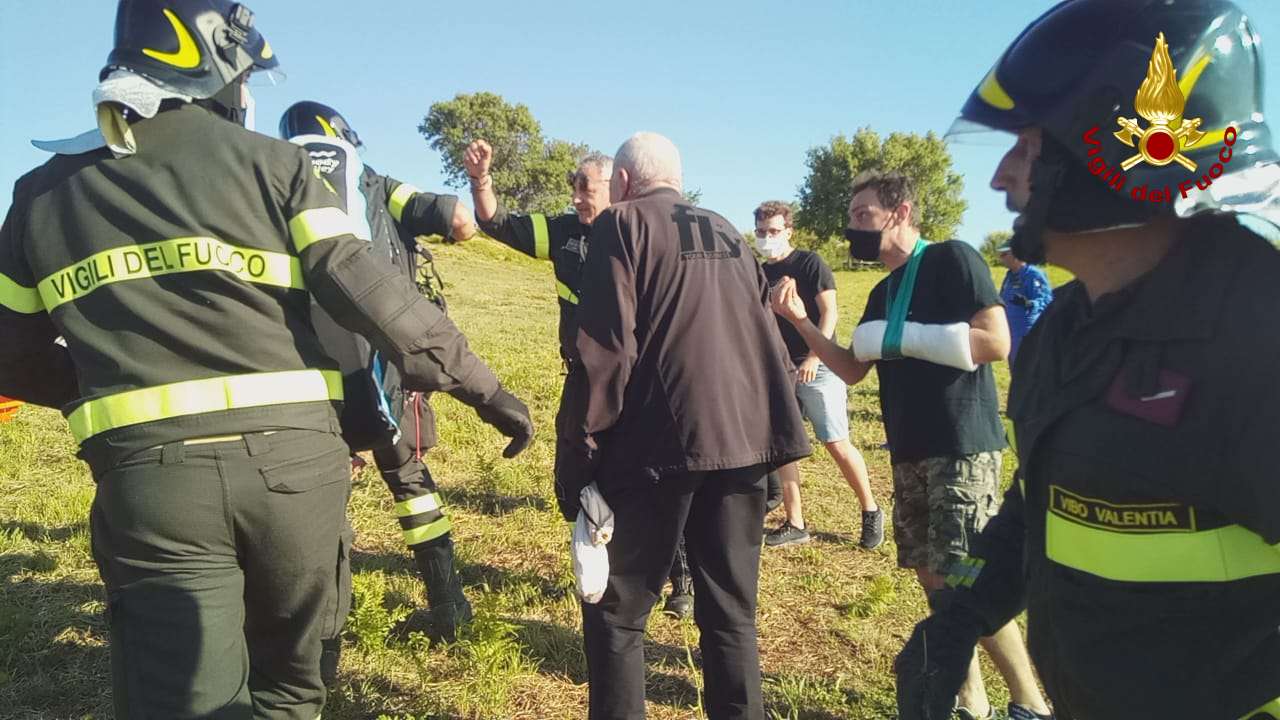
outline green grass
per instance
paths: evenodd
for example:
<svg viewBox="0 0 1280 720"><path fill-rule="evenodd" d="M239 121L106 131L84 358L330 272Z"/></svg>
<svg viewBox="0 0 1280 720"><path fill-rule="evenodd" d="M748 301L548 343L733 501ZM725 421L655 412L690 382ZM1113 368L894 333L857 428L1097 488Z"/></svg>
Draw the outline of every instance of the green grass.
<svg viewBox="0 0 1280 720"><path fill-rule="evenodd" d="M531 448L512 462L499 459L503 439L452 398L435 398L442 444L427 457L451 510L463 580L477 610L477 622L454 643L433 645L421 635L389 632L397 619L426 603L420 583L400 541L389 495L372 469L357 479L349 509L357 534L354 558L357 595L341 667L342 686L330 697L326 720L460 718L551 720L585 717L586 673L567 549L569 527L560 520L552 499L553 416L562 379L556 346L555 290L549 267L484 240L466 245L433 247L448 286L451 314L510 389L529 403L539 432ZM94 485L57 413L24 406L14 422L0 425L0 718L110 718L109 666L101 587L88 545L87 519ZM807 519L818 538L806 547L766 551L761 570L759 628L768 715L779 720L878 719L893 716L892 657L926 607L911 575L895 568L892 540L874 552L857 550L858 506L830 458L820 450L801 463ZM649 625L649 717L664 720L699 717L696 628L654 613ZM892 483L873 374L849 392L854 443L866 454L877 498L887 503ZM839 339L846 343L879 272L839 272ZM1001 682L988 671L994 702L1002 706ZM1003 364L995 369L1002 394L1009 378Z"/></svg>

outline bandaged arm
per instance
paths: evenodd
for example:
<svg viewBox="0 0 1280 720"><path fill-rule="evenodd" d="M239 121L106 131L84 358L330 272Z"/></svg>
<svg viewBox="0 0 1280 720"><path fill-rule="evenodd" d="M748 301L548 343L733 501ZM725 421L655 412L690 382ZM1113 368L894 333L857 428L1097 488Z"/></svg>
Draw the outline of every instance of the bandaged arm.
<svg viewBox="0 0 1280 720"><path fill-rule="evenodd" d="M1001 306L996 305L980 310L967 323L929 324L910 322L904 324L901 348L902 355L972 372L981 364L1003 360L1007 355L1010 341L1007 320ZM861 324L854 330L853 349L858 359L865 362L882 360L883 342L888 322L881 320Z"/></svg>

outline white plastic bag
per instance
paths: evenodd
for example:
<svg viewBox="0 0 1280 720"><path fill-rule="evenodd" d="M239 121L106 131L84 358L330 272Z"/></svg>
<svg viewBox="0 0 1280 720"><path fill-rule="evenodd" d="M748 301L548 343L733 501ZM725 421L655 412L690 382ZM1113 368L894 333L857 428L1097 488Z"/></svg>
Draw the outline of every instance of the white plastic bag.
<svg viewBox="0 0 1280 720"><path fill-rule="evenodd" d="M571 550L578 595L587 603L596 604L603 596L608 582L609 564L606 544L612 539L614 523L613 513L593 482L580 492L580 508L573 532Z"/></svg>

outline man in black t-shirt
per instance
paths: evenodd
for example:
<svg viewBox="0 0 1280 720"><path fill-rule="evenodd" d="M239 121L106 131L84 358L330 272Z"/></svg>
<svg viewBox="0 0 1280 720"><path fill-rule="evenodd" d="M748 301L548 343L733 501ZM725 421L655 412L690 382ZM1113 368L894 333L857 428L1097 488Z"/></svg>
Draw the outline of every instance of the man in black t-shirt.
<svg viewBox="0 0 1280 720"><path fill-rule="evenodd" d="M861 546L866 549L876 548L883 541L883 514L871 493L866 462L849 440L847 385L819 361L799 332L789 323L779 318L778 325L792 362L797 367L795 392L802 411L812 424L817 437L825 446L858 499L862 509ZM764 272L772 286L788 276L794 280L808 314L824 337L832 337L837 321L836 286L832 271L817 253L793 248L790 242L792 230L792 209L787 203L767 200L754 211L757 249L765 257ZM779 547L809 542L810 537L803 515L798 464L792 463L779 468L786 518L780 527L766 534L765 545Z"/></svg>
<svg viewBox="0 0 1280 720"><path fill-rule="evenodd" d="M872 291L849 350L840 347L812 326L795 280L784 280L775 290L774 309L788 319L823 362L850 385L862 380L874 364L879 375L881 407L893 465L894 487L894 534L900 567L913 569L927 594L944 586L944 574L954 561L967 557L969 544L998 509L1001 451L1005 446L994 379L989 363L1005 359L1010 345L1007 321L987 265L976 251L960 241L932 244L920 239L914 190L909 179L898 173L862 173L853 182L846 235L853 258L882 261L892 271ZM1038 716L1049 713L1036 683L1018 626L1012 621L982 642L1005 677L1013 704ZM983 718L991 712L975 654L966 682L959 692L957 714L962 718Z"/></svg>

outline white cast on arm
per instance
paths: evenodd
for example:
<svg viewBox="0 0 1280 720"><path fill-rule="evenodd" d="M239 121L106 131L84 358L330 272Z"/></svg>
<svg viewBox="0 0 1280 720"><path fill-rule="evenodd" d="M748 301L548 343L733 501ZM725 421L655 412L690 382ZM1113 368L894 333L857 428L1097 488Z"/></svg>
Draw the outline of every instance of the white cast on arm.
<svg viewBox="0 0 1280 720"><path fill-rule="evenodd" d="M970 343L970 327L969 323L929 324L906 322L903 329L901 348L902 355L959 369L968 372L976 370L978 366L973 360ZM853 338L853 349L858 359L864 362L882 360L882 348L887 322L879 320L861 324L855 330Z"/></svg>

